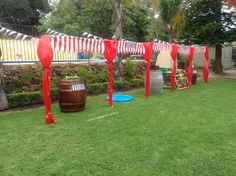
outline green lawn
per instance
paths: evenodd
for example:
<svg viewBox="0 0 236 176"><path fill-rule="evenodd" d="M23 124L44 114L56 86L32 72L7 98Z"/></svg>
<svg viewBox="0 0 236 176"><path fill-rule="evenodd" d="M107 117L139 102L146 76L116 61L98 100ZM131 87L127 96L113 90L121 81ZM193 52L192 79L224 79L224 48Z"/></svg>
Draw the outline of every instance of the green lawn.
<svg viewBox="0 0 236 176"><path fill-rule="evenodd" d="M144 90L138 90L128 93L134 96L134 101L130 103L116 103L113 108L109 108L107 102L103 102L103 96L89 97L85 111L77 113L61 113L57 104L53 104L53 114L57 120L57 125L44 125L44 107L20 112L0 113L0 175L22 175L26 176L33 175L56 175L54 176L77 175L115 176L120 175L131 176L135 175L144 176L229 176L236 175L236 80L213 80L209 84L199 83L190 89L172 93L168 90L164 90L164 95L147 98L143 97ZM87 120L109 114L114 114L100 119L89 121Z"/></svg>

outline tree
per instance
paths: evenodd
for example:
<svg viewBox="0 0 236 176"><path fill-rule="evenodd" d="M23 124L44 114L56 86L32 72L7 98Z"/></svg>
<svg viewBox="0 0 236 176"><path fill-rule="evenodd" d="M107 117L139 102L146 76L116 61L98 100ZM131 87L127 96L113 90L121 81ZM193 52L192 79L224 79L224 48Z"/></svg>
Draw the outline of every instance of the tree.
<svg viewBox="0 0 236 176"><path fill-rule="evenodd" d="M165 24L168 34L169 42L173 42L174 34L174 30L175 24L174 26L173 19L175 18L178 11L178 9L182 2L182 0L160 0L158 1L159 13L160 17L163 23L161 24Z"/></svg>
<svg viewBox="0 0 236 176"><path fill-rule="evenodd" d="M80 29L80 22L78 19L79 13L81 9L80 6L73 1L69 0L60 0L58 3L54 3L51 8L52 8L52 12L48 15L42 18L40 21L43 25L39 27L43 29L39 29L46 32L47 28L51 28L58 31L66 33L69 35L78 35L78 32L81 32L77 29Z"/></svg>
<svg viewBox="0 0 236 176"><path fill-rule="evenodd" d="M83 1L85 0L61 0L60 2L53 5L52 8L52 13L49 15L44 17L41 21L45 31L45 28L51 28L60 32L63 32L70 35L82 35L85 31L101 37L107 38L111 38L114 33L112 28L113 20L113 4L111 4L109 0L101 0L97 1L91 0Z"/></svg>
<svg viewBox="0 0 236 176"><path fill-rule="evenodd" d="M142 42L147 40L148 35L148 29L150 26L149 10L147 7L146 3L144 4L143 5L144 1L140 1L120 0L114 0L115 8L115 37L117 40L121 40L123 35L126 40L134 41L138 41ZM116 79L121 79L122 77L121 73L122 59L121 55L116 56L116 70L115 75Z"/></svg>
<svg viewBox="0 0 236 176"><path fill-rule="evenodd" d="M187 39L188 42L196 44L196 43L206 45L212 45L216 46L215 63L215 72L218 74L222 73L222 65L221 61L222 49L222 45L226 42L230 42L236 39L236 12L230 10L226 4L220 0L197 0L191 3L191 7L187 10L186 17L186 24L182 38Z"/></svg>
<svg viewBox="0 0 236 176"><path fill-rule="evenodd" d="M152 15L150 10L147 5L143 4L139 2L133 1L134 2L131 1L127 2L123 2L123 12L122 21L123 35L125 39L133 41L137 41L142 42L147 40L148 39L149 31L150 26L151 28Z"/></svg>
<svg viewBox="0 0 236 176"><path fill-rule="evenodd" d="M110 2L112 1L110 0L100 0L98 1L93 1L88 5L84 7L83 12L82 10L83 15L86 15L86 21L84 21L84 24L88 27L88 31L94 34L104 38L112 38L112 37L114 34L114 24L113 26L114 20L114 4ZM87 21L87 25L86 23Z"/></svg>
<svg viewBox="0 0 236 176"><path fill-rule="evenodd" d="M122 5L121 0L116 0L114 1L115 11L115 39L118 40L122 40ZM122 57L121 55L117 55L116 58L116 62L115 66L116 66L115 76L117 79L121 79L122 77L121 73L122 63Z"/></svg>
<svg viewBox="0 0 236 176"><path fill-rule="evenodd" d="M47 0L18 0L20 1L12 0L0 0L0 9L1 7L0 16L0 22L15 24L34 25L38 25L39 23L39 19L44 15L49 12L50 8Z"/></svg>

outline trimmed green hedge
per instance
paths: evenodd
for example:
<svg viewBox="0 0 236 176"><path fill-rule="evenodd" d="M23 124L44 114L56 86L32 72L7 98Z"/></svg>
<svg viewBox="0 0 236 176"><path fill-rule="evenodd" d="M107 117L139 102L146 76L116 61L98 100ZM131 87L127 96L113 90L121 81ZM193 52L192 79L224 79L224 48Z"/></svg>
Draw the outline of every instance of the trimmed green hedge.
<svg viewBox="0 0 236 176"><path fill-rule="evenodd" d="M42 82L43 72L42 66L39 64L32 65L19 65L15 66L4 65L3 68L4 73L3 76L6 84L5 91L8 94L16 93L29 92L40 91L42 86ZM51 86L56 87L61 79L65 78L67 76L75 76L82 77L86 79L88 84L104 83L109 81L109 75L107 67L107 64L103 63L93 63L89 64L53 64L51 70ZM145 62L134 62L129 60L126 62L122 63L121 74L124 80L130 80L136 78L141 78L145 74L146 66ZM101 90L103 88L99 86ZM115 66L114 71L115 73Z"/></svg>
<svg viewBox="0 0 236 176"><path fill-rule="evenodd" d="M43 103L42 91L36 91L34 92L25 92L21 93L7 94L8 104L9 102L9 107L12 108L22 107L35 104L39 104ZM51 91L51 96L52 100L54 100L58 99L58 88L52 88Z"/></svg>
<svg viewBox="0 0 236 176"><path fill-rule="evenodd" d="M10 108L22 107L35 104L39 104L43 103L43 99L41 91L37 91L33 92L25 92L21 93L7 94L8 101ZM142 78L138 79L133 79L129 81L114 81L113 86L114 90L118 91L119 90L125 90L133 88L143 87L144 85L144 79ZM100 83L88 84L86 87L87 92L91 95L94 94L106 93L108 88L108 83L106 82L104 83ZM58 88L52 88L51 91L51 96L52 100L57 100L58 98Z"/></svg>
<svg viewBox="0 0 236 176"><path fill-rule="evenodd" d="M86 85L86 89L89 94L97 94L106 92L108 85L108 83L106 82L104 83L98 83L90 84Z"/></svg>

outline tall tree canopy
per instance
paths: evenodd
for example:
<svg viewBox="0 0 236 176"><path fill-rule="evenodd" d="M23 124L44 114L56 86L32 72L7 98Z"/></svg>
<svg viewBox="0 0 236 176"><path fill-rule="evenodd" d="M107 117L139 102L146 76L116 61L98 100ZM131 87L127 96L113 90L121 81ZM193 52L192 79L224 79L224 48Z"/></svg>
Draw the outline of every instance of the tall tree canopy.
<svg viewBox="0 0 236 176"><path fill-rule="evenodd" d="M236 13L232 11L225 5L219 0L198 0L194 3L192 3L191 8L187 9L186 19L185 36L188 37L188 41L191 42L205 44L211 44L213 45L218 44L222 44L225 42L229 42L235 39L236 25Z"/></svg>
<svg viewBox="0 0 236 176"><path fill-rule="evenodd" d="M2 22L14 24L36 25L40 24L39 23L39 19L44 15L49 12L50 8L47 0L0 0L0 9L1 7L0 16L0 22Z"/></svg>
<svg viewBox="0 0 236 176"><path fill-rule="evenodd" d="M122 26L123 30L123 35L125 39L135 41L145 41L148 39L150 24L151 26L151 16L150 11L147 6L134 1L133 2L129 1L128 3L124 3L123 6Z"/></svg>
<svg viewBox="0 0 236 176"><path fill-rule="evenodd" d="M98 0L100 1L92 0L60 0L59 3L53 6L51 15L44 17L41 21L44 25L45 28L52 28L61 32L73 35L80 35L84 32L89 32L96 35L106 38L112 38L113 35L115 35L115 10L113 1L109 0ZM149 10L145 4L145 6L141 5L139 1L122 0L122 18L123 38L130 40L139 41L145 41L149 33L150 17Z"/></svg>
<svg viewBox="0 0 236 176"><path fill-rule="evenodd" d="M159 0L158 2L159 10L159 14L162 21L161 25L165 24L168 33L168 37L170 42L173 42L174 34L174 22L173 22L176 16L180 6L182 2L182 0Z"/></svg>
<svg viewBox="0 0 236 176"><path fill-rule="evenodd" d="M226 42L230 42L236 39L236 11L220 0L196 0L191 3L191 7L187 10L186 15L186 25L184 31L182 34L184 39L188 39L185 42L192 43L212 45L216 46L216 56L215 65L216 73L222 73L221 55L221 51L222 45Z"/></svg>

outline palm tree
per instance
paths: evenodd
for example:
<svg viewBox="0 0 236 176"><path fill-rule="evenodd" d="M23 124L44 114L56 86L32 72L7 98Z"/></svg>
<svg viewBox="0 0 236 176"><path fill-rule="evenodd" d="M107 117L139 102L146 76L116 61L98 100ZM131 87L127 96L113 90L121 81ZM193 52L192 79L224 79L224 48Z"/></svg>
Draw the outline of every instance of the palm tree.
<svg viewBox="0 0 236 176"><path fill-rule="evenodd" d="M174 35L174 31L178 28L183 24L184 24L183 17L184 17L183 12L183 8L181 8L181 6L182 0L159 0L158 3L159 13L160 17L166 26L168 31L168 34L169 42L173 42ZM179 25L180 23L181 25Z"/></svg>

